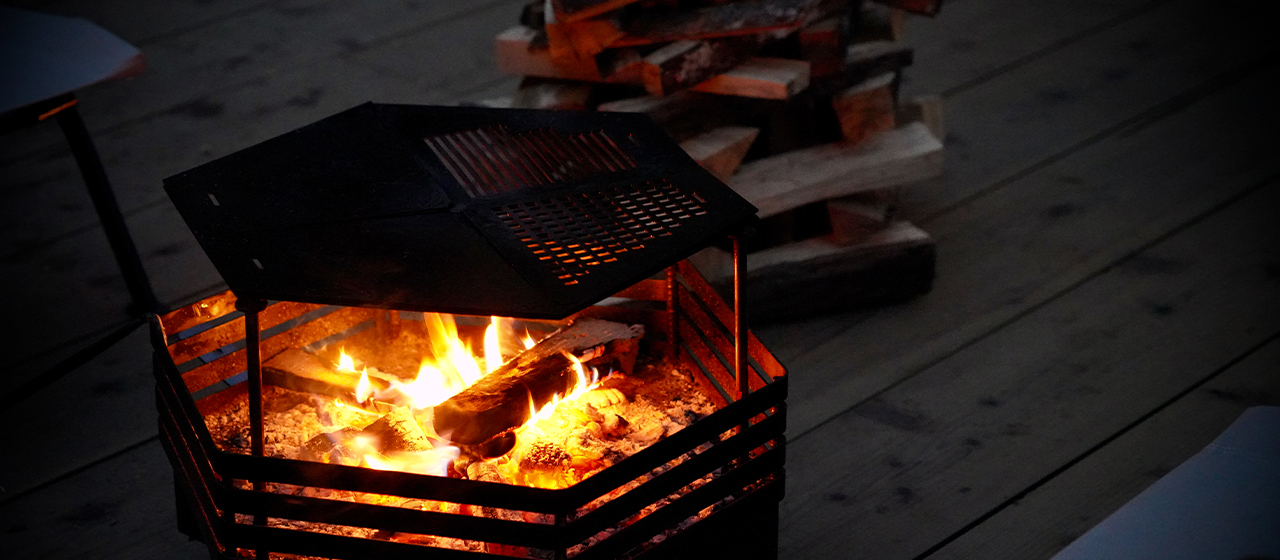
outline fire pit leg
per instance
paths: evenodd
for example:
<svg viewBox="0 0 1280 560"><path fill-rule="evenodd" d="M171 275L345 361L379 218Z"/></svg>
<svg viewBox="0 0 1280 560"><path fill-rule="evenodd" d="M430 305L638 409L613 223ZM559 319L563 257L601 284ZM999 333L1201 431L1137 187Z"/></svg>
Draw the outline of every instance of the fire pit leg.
<svg viewBox="0 0 1280 560"><path fill-rule="evenodd" d="M251 454L259 458L264 455L264 427L262 409L262 381L259 314L266 306L266 301L258 299L237 299L236 308L245 314L245 331L248 401L249 406ZM266 525L266 516L254 515L254 525ZM266 550L257 550L254 558L265 560L269 557ZM253 490L260 491L264 489L261 481L251 481Z"/></svg>
<svg viewBox="0 0 1280 560"><path fill-rule="evenodd" d="M733 292L735 314L734 319L734 348L735 372L738 389L738 398L741 399L749 393L749 373L747 365L747 340L748 336L746 316L747 312L743 295L743 282L745 278L747 267L746 263L747 257L742 235L736 235L732 237L733 243L733 265L734 269Z"/></svg>
<svg viewBox="0 0 1280 560"><path fill-rule="evenodd" d="M676 309L678 299L677 266L674 265L666 269L666 279L667 299L666 303L667 317L667 327L668 347L667 358L670 363L676 363L679 345L679 338Z"/></svg>

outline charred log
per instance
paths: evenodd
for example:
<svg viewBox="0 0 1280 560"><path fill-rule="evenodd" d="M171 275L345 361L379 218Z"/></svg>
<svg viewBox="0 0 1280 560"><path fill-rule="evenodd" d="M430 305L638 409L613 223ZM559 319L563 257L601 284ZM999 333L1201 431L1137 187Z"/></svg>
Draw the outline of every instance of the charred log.
<svg viewBox="0 0 1280 560"><path fill-rule="evenodd" d="M437 433L457 444L476 445L523 423L529 418L530 405L541 408L557 394L565 394L574 388L577 379L572 361L566 354L578 356L590 350L588 365L603 364L610 362L634 363L635 342L643 333L642 327L592 319L581 319L512 359L471 386L434 408L434 426ZM603 345L604 351L595 350Z"/></svg>

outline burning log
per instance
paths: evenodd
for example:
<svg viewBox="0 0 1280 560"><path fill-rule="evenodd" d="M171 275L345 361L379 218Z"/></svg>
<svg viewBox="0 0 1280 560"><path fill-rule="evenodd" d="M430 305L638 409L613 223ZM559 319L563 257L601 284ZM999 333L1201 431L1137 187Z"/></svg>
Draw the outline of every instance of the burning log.
<svg viewBox="0 0 1280 560"><path fill-rule="evenodd" d="M400 407L393 410L365 428L362 433L373 437L376 441L376 447L383 453L402 451L414 452L432 449L430 442L413 415L408 408Z"/></svg>
<svg viewBox="0 0 1280 560"><path fill-rule="evenodd" d="M265 383L279 387L302 392L320 394L343 400L350 400L357 392L361 376L360 372L336 370L331 362L300 349L291 348L272 357L263 364L263 374ZM390 385L391 377L375 372L366 372L372 390L386 390Z"/></svg>
<svg viewBox="0 0 1280 560"><path fill-rule="evenodd" d="M334 464L357 465L361 463L361 456L351 445L361 433L357 428L345 427L338 430L317 435L304 443L299 452L299 457L304 460Z"/></svg>
<svg viewBox="0 0 1280 560"><path fill-rule="evenodd" d="M522 424L529 418L530 406L542 407L557 394L564 395L574 388L576 381L573 361L564 354L570 353L575 356L603 345L605 349L601 355L592 358L588 363L603 363L627 358L626 354L636 351L633 340L643 335L643 328L603 320L581 319L517 356L464 390L434 408L434 426L437 433L457 444L476 445Z"/></svg>

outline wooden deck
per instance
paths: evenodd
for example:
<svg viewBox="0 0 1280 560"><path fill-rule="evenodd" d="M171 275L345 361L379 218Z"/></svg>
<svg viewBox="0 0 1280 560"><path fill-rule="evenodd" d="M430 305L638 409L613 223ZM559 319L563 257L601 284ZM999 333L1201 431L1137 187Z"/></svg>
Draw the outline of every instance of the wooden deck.
<svg viewBox="0 0 1280 560"><path fill-rule="evenodd" d="M1203 446L1249 406L1280 403L1280 120L1273 87L1280 75L1271 19L1246 3L1209 4L1194 0L954 0L933 20L911 18L906 35L918 52L905 80L906 93L941 93L945 96L948 158L945 179L911 191L904 212L938 239L938 280L933 293L899 306L758 328L757 332L792 371L787 496L782 505L781 558L880 558L1047 558ZM171 305L220 289L220 280L161 191L162 178L365 101L443 103L508 94L516 81L493 70L489 39L516 19L520 2L181 0L25 0L7 3L91 18L144 50L151 67L139 78L82 91L82 107L160 298ZM175 530L170 469L157 442L146 335L138 331L84 367L0 413L7 436L0 465L0 549L10 558L200 558L206 551ZM48 124L0 137L0 275L3 285L5 384L15 388L63 357L125 323L126 293L60 131Z"/></svg>

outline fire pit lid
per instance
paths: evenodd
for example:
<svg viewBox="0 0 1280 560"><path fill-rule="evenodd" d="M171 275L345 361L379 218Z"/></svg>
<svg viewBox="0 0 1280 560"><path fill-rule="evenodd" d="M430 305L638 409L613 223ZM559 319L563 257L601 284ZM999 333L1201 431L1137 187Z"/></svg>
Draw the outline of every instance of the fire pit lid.
<svg viewBox="0 0 1280 560"><path fill-rule="evenodd" d="M166 179L164 188L219 272L238 297L483 315L562 318L619 291L709 245L753 217L756 209L692 160L646 116L634 114L372 104L367 103Z"/></svg>

